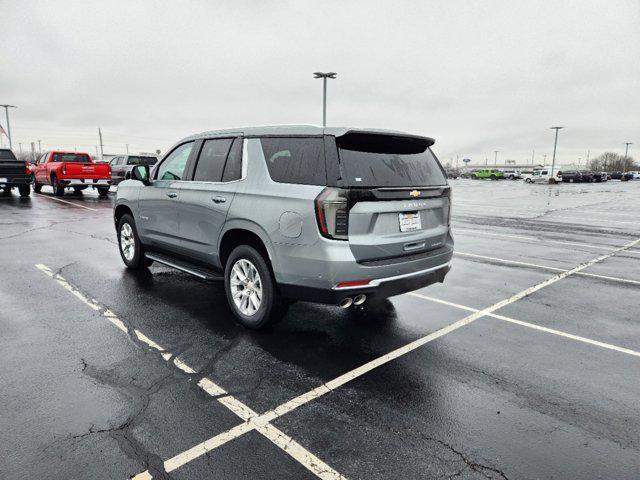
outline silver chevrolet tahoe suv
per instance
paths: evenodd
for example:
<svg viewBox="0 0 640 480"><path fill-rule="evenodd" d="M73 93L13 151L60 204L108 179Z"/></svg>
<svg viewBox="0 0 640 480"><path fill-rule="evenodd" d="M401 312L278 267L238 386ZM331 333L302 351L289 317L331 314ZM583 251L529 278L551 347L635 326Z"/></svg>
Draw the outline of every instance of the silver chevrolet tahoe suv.
<svg viewBox="0 0 640 480"><path fill-rule="evenodd" d="M119 186L114 207L114 218L121 257L129 269L146 268L156 261L206 280L224 280L229 306L240 323L248 328L259 328L283 315L291 301L300 300L333 304L344 308L418 289L443 280L449 270L454 246L450 230L451 192L443 169L430 148L434 139L394 131L348 128L325 128L314 126L267 126L208 132L188 137L177 143L156 166L137 165Z"/></svg>

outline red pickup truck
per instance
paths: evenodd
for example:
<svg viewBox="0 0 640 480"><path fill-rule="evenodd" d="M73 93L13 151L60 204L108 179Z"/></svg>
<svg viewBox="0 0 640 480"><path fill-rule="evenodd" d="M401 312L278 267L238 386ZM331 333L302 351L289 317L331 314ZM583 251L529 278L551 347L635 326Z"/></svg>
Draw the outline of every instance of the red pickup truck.
<svg viewBox="0 0 640 480"><path fill-rule="evenodd" d="M108 163L94 163L87 153L52 151L43 154L31 167L33 187L36 193L40 192L43 185L51 185L55 196L63 196L65 188L71 187L77 192L90 187L97 189L100 197L105 197L108 193L111 182L111 170Z"/></svg>

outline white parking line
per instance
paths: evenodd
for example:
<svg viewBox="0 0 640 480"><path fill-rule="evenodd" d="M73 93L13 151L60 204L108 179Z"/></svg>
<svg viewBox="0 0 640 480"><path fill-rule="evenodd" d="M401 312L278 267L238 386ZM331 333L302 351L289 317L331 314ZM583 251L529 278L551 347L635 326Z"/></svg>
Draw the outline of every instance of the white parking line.
<svg viewBox="0 0 640 480"><path fill-rule="evenodd" d="M550 239L543 237L536 237L488 232L464 228L454 228L454 233L461 233L462 235L470 234L484 236L509 238L519 240L524 240L528 242L561 244L562 245L586 247L607 251L614 251L621 247L616 247L599 244L594 244L583 242L569 242ZM627 253L636 253L633 249Z"/></svg>
<svg viewBox="0 0 640 480"><path fill-rule="evenodd" d="M576 335L550 328L526 322L509 317L493 313L487 314L487 316L529 328L541 331L585 343L603 348L612 350L634 356L640 357L640 352L630 349L599 341ZM433 302L472 312L476 312L480 310L474 308L435 298L412 291L409 295L427 300Z"/></svg>
<svg viewBox="0 0 640 480"><path fill-rule="evenodd" d="M204 377L197 383L203 390L210 395L217 398L218 402L233 412L245 422L235 427L165 461L164 466L166 472L170 472L231 440L252 430L256 430L322 480L345 480L347 479L282 431L265 421L252 421L260 416L257 413L209 379ZM102 315L124 333L131 334L125 324L109 309L98 304L97 300L89 299L61 276L53 273L50 268L43 264L36 264L36 268L55 280L93 310L102 311ZM196 374L195 370L145 335L139 329L133 329L133 333L139 340L160 353L164 360L169 361L173 356L173 364L182 371L188 374ZM148 480L153 478L149 470L131 477L136 480Z"/></svg>
<svg viewBox="0 0 640 480"><path fill-rule="evenodd" d="M257 417L250 419L248 423L255 423L262 424L270 422L324 395L372 370L475 321L479 318L487 316L500 309L582 270L602 261L618 252L630 248L639 243L640 239L636 239L610 252L568 270L563 271L544 281L495 304L480 310L462 307L473 313L443 328L429 334L358 367L299 396ZM205 441L187 450L190 459L194 459L215 448L219 438L232 433L232 429ZM245 433L236 431L232 434L239 436ZM147 477L133 478L137 480ZM451 302L451 306L457 306Z"/></svg>
<svg viewBox="0 0 640 480"><path fill-rule="evenodd" d="M45 198L50 200L54 200L60 202L75 206L76 207L82 208L93 211L99 211L99 209L91 208L84 205L79 204L65 200L58 198L42 194L36 194L41 198Z"/></svg>
<svg viewBox="0 0 640 480"><path fill-rule="evenodd" d="M466 257L476 258L489 260L507 264L521 265L524 266L552 271L564 271L564 269L555 267L530 263L487 256L457 251L454 251L455 255ZM576 275L585 276L629 284L640 285L640 281L618 277L608 276L580 271L582 272L576 272Z"/></svg>

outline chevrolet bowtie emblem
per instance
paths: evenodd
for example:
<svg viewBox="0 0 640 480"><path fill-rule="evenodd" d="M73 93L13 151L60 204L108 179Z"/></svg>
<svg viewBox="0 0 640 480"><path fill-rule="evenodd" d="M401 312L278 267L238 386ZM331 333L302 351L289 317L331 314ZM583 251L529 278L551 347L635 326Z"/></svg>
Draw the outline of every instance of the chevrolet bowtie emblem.
<svg viewBox="0 0 640 480"><path fill-rule="evenodd" d="M421 195L421 192L418 190L414 190L409 193L411 197L417 197Z"/></svg>

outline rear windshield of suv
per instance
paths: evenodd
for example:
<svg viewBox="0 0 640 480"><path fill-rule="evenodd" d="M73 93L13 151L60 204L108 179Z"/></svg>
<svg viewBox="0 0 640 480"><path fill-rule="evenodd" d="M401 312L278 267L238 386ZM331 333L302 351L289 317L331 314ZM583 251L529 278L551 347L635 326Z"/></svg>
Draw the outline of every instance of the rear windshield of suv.
<svg viewBox="0 0 640 480"><path fill-rule="evenodd" d="M0 150L0 161L7 160L16 160L15 156L11 150L3 149L4 150Z"/></svg>
<svg viewBox="0 0 640 480"><path fill-rule="evenodd" d="M153 157L130 156L129 155L127 162L128 165L144 165L153 166L157 162L157 158Z"/></svg>
<svg viewBox="0 0 640 480"><path fill-rule="evenodd" d="M90 159L88 155L84 154L68 153L54 153L51 162L59 162L82 163L90 163Z"/></svg>
<svg viewBox="0 0 640 480"><path fill-rule="evenodd" d="M375 134L350 133L336 138L342 169L343 180L346 186L360 187L410 187L446 185L446 178L437 160L429 148L426 140L418 138Z"/></svg>

